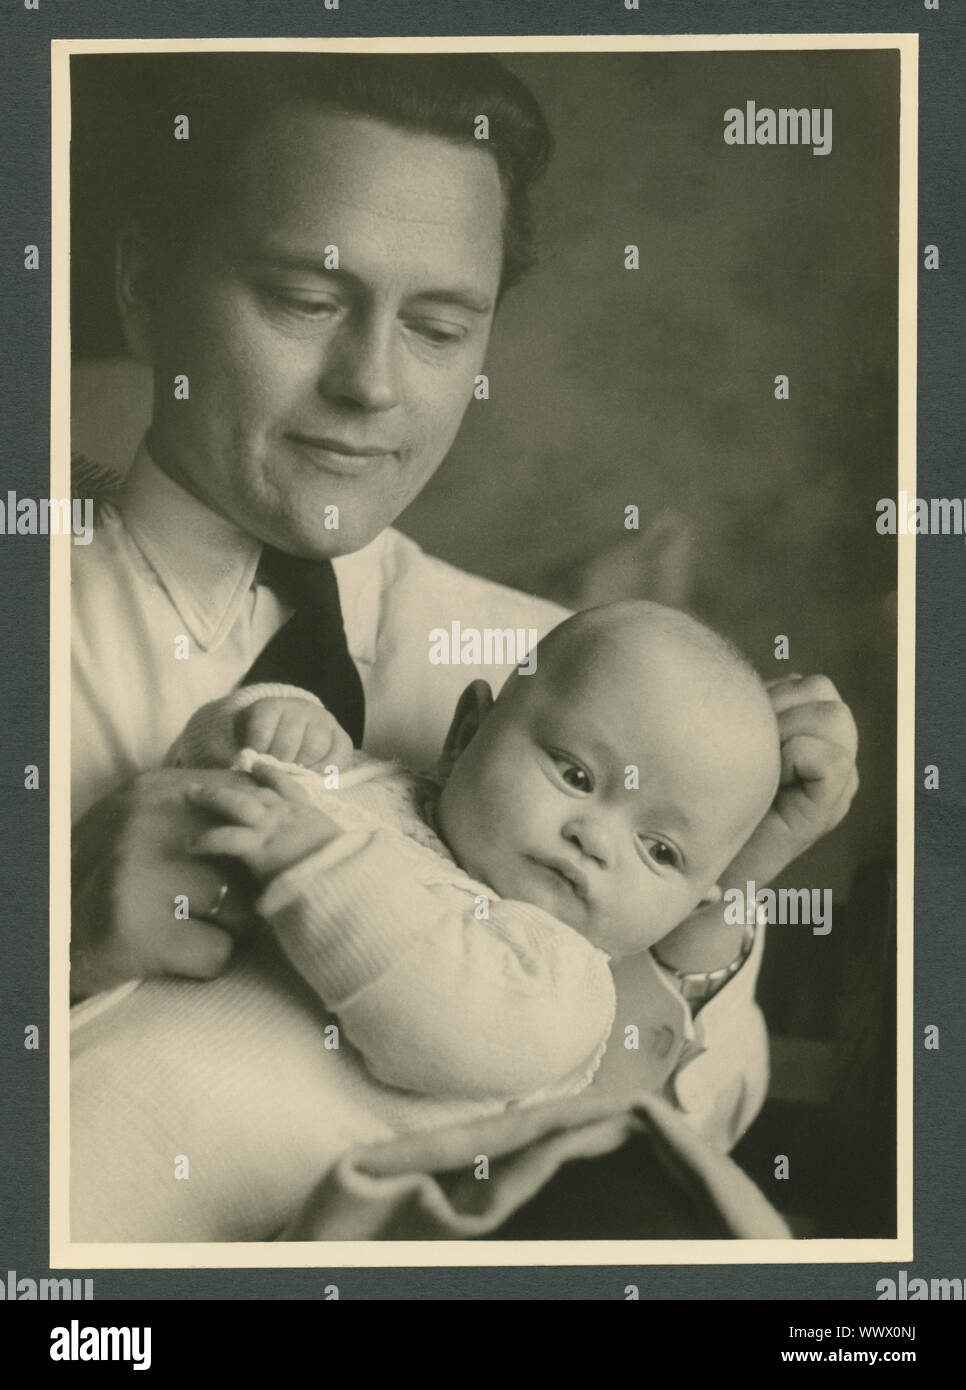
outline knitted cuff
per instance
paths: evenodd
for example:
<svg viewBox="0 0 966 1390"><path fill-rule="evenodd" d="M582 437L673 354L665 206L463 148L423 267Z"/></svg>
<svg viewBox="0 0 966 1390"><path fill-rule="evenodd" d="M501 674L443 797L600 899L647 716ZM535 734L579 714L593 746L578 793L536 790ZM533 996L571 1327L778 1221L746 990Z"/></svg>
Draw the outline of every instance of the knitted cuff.
<svg viewBox="0 0 966 1390"><path fill-rule="evenodd" d="M241 749L234 731L235 719L240 712L262 699L273 698L303 699L321 707L321 702L315 695L300 688L277 683L263 683L240 687L227 696L208 703L196 711L168 754L165 765L187 767L230 767Z"/></svg>

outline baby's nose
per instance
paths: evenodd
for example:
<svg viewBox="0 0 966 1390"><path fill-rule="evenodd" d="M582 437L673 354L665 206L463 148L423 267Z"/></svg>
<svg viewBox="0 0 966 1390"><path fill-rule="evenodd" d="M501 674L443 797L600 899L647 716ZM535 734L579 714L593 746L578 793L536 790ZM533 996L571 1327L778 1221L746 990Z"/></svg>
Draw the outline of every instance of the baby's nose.
<svg viewBox="0 0 966 1390"><path fill-rule="evenodd" d="M563 829L563 836L567 842L574 845L585 855L604 867L609 863L611 855L608 838L604 827L596 822L584 819L576 819L567 823Z"/></svg>

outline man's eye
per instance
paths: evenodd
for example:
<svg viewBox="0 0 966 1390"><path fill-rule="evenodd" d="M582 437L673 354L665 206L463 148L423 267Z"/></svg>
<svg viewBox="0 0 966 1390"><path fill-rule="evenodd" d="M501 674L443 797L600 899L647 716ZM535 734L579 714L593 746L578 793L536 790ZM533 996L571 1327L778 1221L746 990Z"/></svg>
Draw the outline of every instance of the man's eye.
<svg viewBox="0 0 966 1390"><path fill-rule="evenodd" d="M662 867L680 868L682 864L682 859L678 850L668 842L658 837L650 836L641 836L640 841L649 857Z"/></svg>
<svg viewBox="0 0 966 1390"><path fill-rule="evenodd" d="M332 301L306 297L290 293L283 290L273 289L267 292L271 300L277 305L306 317L319 318L335 311L336 307Z"/></svg>
<svg viewBox="0 0 966 1390"><path fill-rule="evenodd" d="M592 791L592 781L588 773L580 766L568 758L555 754L550 754L561 777L567 785L578 791L586 793Z"/></svg>
<svg viewBox="0 0 966 1390"><path fill-rule="evenodd" d="M447 325L429 321L410 321L407 326L419 335L435 346L455 345L465 339L467 330L459 325Z"/></svg>

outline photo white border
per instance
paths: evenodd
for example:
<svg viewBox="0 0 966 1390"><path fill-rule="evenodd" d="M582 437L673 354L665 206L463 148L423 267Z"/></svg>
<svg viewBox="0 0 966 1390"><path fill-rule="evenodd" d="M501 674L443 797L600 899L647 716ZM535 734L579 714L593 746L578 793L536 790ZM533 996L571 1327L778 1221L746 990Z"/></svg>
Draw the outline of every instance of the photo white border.
<svg viewBox="0 0 966 1390"><path fill-rule="evenodd" d="M50 1263L52 1269L147 1268L318 1268L487 1266L807 1264L910 1261L913 1257L913 918L915 649L915 535L898 536L897 862L898 966L897 1035L897 1235L894 1239L673 1241L384 1241L119 1244L71 1242L69 1231L70 636L70 535L50 538ZM892 49L900 52L898 402L898 488L915 497L918 252L918 33L816 33L653 36L446 36L433 38L56 40L51 41L51 497L70 496L69 60L72 54L196 51L327 51L348 53L483 52L746 52L766 50Z"/></svg>

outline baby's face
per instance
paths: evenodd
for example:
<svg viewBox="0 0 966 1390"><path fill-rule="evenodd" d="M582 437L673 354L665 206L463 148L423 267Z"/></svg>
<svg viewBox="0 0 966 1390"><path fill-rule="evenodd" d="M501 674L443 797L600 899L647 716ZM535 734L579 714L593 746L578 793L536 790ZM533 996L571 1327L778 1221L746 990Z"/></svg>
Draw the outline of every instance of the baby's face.
<svg viewBox="0 0 966 1390"><path fill-rule="evenodd" d="M778 779L778 735L761 702L724 680L717 689L702 664L699 675L679 653L662 654L659 645L645 659L604 648L577 675L516 677L457 759L440 799L439 822L444 837L461 866L505 897L523 900L547 910L615 958L638 953L660 940L716 890L717 880L768 808Z"/></svg>

